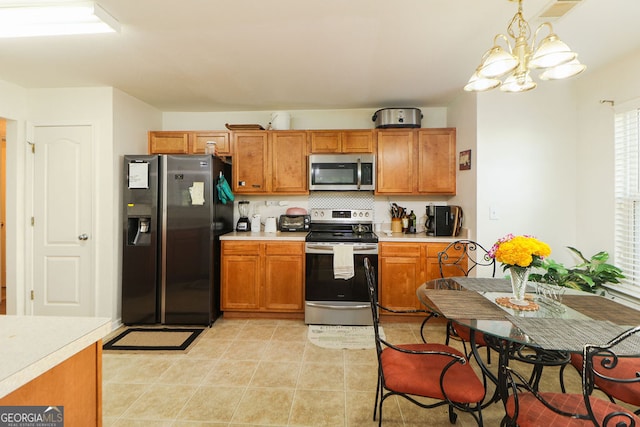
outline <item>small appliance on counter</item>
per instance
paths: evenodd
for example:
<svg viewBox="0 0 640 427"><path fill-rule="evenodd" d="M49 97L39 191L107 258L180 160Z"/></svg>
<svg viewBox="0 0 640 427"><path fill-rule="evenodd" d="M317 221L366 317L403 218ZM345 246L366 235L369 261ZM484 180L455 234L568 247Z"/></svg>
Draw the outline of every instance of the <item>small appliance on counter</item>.
<svg viewBox="0 0 640 427"><path fill-rule="evenodd" d="M428 205L426 208L426 213L427 219L425 225L427 236L457 236L460 231L463 219L463 212L460 206L442 206Z"/></svg>
<svg viewBox="0 0 640 427"><path fill-rule="evenodd" d="M300 232L309 231L310 227L310 215L296 215L289 214L285 215L281 215L279 218L279 222L278 227L280 231L287 232Z"/></svg>
<svg viewBox="0 0 640 427"><path fill-rule="evenodd" d="M265 223L264 232L269 233L274 233L277 231L276 222L276 218L274 217L267 217L265 221Z"/></svg>
<svg viewBox="0 0 640 427"><path fill-rule="evenodd" d="M251 227L249 217L249 208L250 202L245 200L246 201L238 201L238 209L240 216L236 226L236 231L246 232L251 230Z"/></svg>

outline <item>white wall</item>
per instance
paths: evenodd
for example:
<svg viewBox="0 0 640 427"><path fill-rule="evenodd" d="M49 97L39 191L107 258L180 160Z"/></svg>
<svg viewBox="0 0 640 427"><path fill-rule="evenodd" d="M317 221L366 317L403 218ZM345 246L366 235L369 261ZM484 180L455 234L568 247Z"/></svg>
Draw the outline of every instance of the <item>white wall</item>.
<svg viewBox="0 0 640 427"><path fill-rule="evenodd" d="M498 238L508 233L534 235L552 246L552 259L573 265L573 260L565 246L576 246L576 177L577 119L574 95L571 82L541 82L535 90L520 94L508 94L497 91L478 94L477 147L474 165L477 165L477 240L490 245ZM494 208L500 218L492 221L489 217L490 208Z"/></svg>
<svg viewBox="0 0 640 427"><path fill-rule="evenodd" d="M248 111L246 112L164 112L163 117L163 129L155 130L225 130L225 123L234 124L260 124L266 129L269 124L272 112L268 111ZM375 127L372 117L376 109L343 109L341 110L296 110L288 111L291 117L290 124L292 129L370 129ZM447 109L443 107L419 107L424 117L421 122L422 127L446 127L447 119Z"/></svg>
<svg viewBox="0 0 640 427"><path fill-rule="evenodd" d="M585 255L589 256L605 249L611 256L610 261L615 264L614 243L614 123L614 106L607 102L601 104L601 100L609 100L618 105L630 100L640 97L640 52L636 52L594 72L587 75L577 83L578 97L579 142L576 153L577 169L577 209L578 215L576 219L577 235L577 247L584 250Z"/></svg>
<svg viewBox="0 0 640 427"><path fill-rule="evenodd" d="M477 135L477 94L463 93L450 105L448 112L448 127L456 127L456 155L459 156L460 151L471 150L471 170L460 170L456 165L457 193L455 197L451 198L450 203L460 205L463 209L464 215L463 226L469 229L469 238L477 241L484 246L490 245L494 242L485 242L477 240L477 232L478 228L477 219L477 185L478 163L477 158L478 154Z"/></svg>
<svg viewBox="0 0 640 427"><path fill-rule="evenodd" d="M0 80L0 116L7 119L6 199L6 226L7 250L6 257L7 279L7 314L18 314L18 309L24 307L24 293L18 293L18 284L24 284L26 270L24 257L25 247L24 230L26 226L25 219L25 182L22 178L25 173L25 159L27 151L27 146L25 142L25 125L27 113L26 89Z"/></svg>

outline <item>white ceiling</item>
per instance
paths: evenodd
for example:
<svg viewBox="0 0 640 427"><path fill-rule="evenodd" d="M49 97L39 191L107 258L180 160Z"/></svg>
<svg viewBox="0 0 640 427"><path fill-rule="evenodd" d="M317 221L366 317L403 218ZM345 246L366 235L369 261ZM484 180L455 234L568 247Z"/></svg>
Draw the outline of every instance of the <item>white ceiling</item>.
<svg viewBox="0 0 640 427"><path fill-rule="evenodd" d="M508 0L98 0L121 24L120 34L0 39L0 79L28 88L102 86L113 86L164 111L207 111L366 108L425 106L445 106L458 95L497 33L504 33L518 5ZM583 0L579 5L553 24L556 32L580 57L589 72L618 57L640 48L640 0ZM556 0L524 0L525 17L537 24L535 16ZM541 82L540 85L569 84L563 82Z"/></svg>

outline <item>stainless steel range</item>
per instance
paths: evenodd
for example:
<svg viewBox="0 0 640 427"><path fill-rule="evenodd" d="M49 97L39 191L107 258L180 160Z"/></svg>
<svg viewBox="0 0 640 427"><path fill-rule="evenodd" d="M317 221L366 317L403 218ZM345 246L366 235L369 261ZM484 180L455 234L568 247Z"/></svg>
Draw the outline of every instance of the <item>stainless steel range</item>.
<svg viewBox="0 0 640 427"><path fill-rule="evenodd" d="M305 294L305 324L355 325L371 325L372 321L364 267L364 258L368 257L376 269L378 262L378 236L372 231L373 221L373 210L348 210L312 209L310 213L311 217L310 230L306 238L305 249L306 259ZM353 262L353 276L344 280L343 268L349 268L351 258Z"/></svg>

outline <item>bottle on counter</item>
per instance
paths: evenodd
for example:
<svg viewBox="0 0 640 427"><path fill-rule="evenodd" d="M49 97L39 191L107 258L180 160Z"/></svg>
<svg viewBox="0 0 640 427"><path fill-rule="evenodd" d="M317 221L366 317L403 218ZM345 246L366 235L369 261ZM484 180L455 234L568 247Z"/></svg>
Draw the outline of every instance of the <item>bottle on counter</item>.
<svg viewBox="0 0 640 427"><path fill-rule="evenodd" d="M409 215L408 227L408 231L407 232L411 234L415 234L417 230L417 218L413 210L412 209Z"/></svg>
<svg viewBox="0 0 640 427"><path fill-rule="evenodd" d="M402 217L402 231L403 233L407 233L408 232L409 224L409 219L406 215Z"/></svg>

